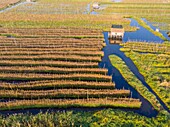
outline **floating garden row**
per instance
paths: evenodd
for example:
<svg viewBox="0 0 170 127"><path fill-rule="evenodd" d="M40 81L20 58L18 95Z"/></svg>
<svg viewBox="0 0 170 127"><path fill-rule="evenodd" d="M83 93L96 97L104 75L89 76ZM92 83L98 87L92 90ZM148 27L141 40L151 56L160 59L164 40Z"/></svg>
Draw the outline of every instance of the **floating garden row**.
<svg viewBox="0 0 170 127"><path fill-rule="evenodd" d="M98 62L77 62L65 61L61 61L45 60L38 60L40 61L36 60L38 61L32 60L2 60L4 61L0 61L0 66L30 66L28 67L37 66L44 66L57 67L72 68L84 68L82 67L89 68L98 68Z"/></svg>
<svg viewBox="0 0 170 127"><path fill-rule="evenodd" d="M128 97L130 95L130 91L128 90L121 90L111 89L113 90L107 89L103 90L97 89L99 90L91 89L58 89L54 90L20 90L0 90L0 98L7 99L5 98L16 99L37 99L48 98L52 99L65 98L70 98L74 99L81 98L97 98L114 97L118 98L121 97Z"/></svg>
<svg viewBox="0 0 170 127"><path fill-rule="evenodd" d="M2 35L7 34L11 33L10 34L18 36L26 36L24 37L28 36L32 37L37 36L45 36L43 37L50 36L54 37L57 36L81 36L79 35L84 36L93 36L95 37L96 35L101 37L102 33L100 30L94 30L96 31L85 29L81 29L75 30L71 28L72 29L66 28L68 29L27 29L29 28L23 29L13 29L7 28L9 29L2 29L1 27L0 34Z"/></svg>
<svg viewBox="0 0 170 127"><path fill-rule="evenodd" d="M10 83L4 82L0 82L0 89L7 90L17 90L21 89L26 90L39 90L44 89L42 90L47 89L57 89L61 88L63 89L70 88L74 89L72 88L79 89L77 88L86 89L113 89L115 88L115 84L110 81L111 82L104 82L88 81L89 82L85 81L81 81L65 80L43 80L41 81L36 81L28 82L28 81L17 84Z"/></svg>
<svg viewBox="0 0 170 127"><path fill-rule="evenodd" d="M63 74L79 73L86 73L97 74L101 74L106 75L108 71L107 69L97 68L63 68L65 67L60 68L56 67L42 66L31 67L19 66L15 66L11 67L7 66L0 66L0 72L3 73L1 72L12 73L42 73Z"/></svg>
<svg viewBox="0 0 170 127"><path fill-rule="evenodd" d="M28 51L30 52L26 51L22 51L18 50L19 51L6 51L0 52L0 55L7 55L5 56L13 55L17 55L15 56L20 55L72 55L70 54L74 55L87 56L102 56L105 54L101 51L68 51L70 50L66 51L55 51L57 50L53 51L55 50L47 51Z"/></svg>
<svg viewBox="0 0 170 127"><path fill-rule="evenodd" d="M65 75L63 74L44 74L28 73L0 73L0 80L8 81L12 80L13 81L17 81L22 80L20 81L25 81L29 80L27 81L34 80L32 81L39 80L65 80L65 79L69 80L86 81L109 81L109 83L112 79L112 77L110 76L98 74L70 74Z"/></svg>
<svg viewBox="0 0 170 127"><path fill-rule="evenodd" d="M141 103L138 99L126 98L100 98L98 99L91 98L87 99L47 99L29 100L18 100L6 102L0 102L0 110L10 110L15 109L40 108L58 108L79 107L87 107L91 108L96 107L112 107L129 108L140 108L141 104Z"/></svg>
<svg viewBox="0 0 170 127"><path fill-rule="evenodd" d="M33 56L20 55L16 56L17 55L6 56L6 55L4 56L0 55L0 60L36 60L34 61L39 60L52 60L56 61L54 60L61 61L74 61L79 62L77 61L84 62L99 62L101 61L101 57L99 56L86 56L70 55L41 55L35 56L31 55Z"/></svg>
<svg viewBox="0 0 170 127"><path fill-rule="evenodd" d="M80 38L75 39L73 38L74 39L70 38L47 38L49 39L45 38L5 38L4 36L3 40L0 40L0 44L3 45L8 45L12 44L12 45L16 44L14 45L20 44L24 45L25 44L37 44L42 45L46 44L48 45L52 44L50 45L61 44L92 44L90 45L94 44L93 45L99 44L97 45L102 44L103 44L103 42L101 38L94 38L96 39L92 38L91 39L87 38L82 39Z"/></svg>
<svg viewBox="0 0 170 127"><path fill-rule="evenodd" d="M71 47L78 48L89 48L94 46L88 45L81 45L83 44L78 45L70 44L71 45L67 44L68 45L62 44L64 45L44 45L40 47L43 48L67 48ZM20 47L25 48L32 48L40 46L38 45L20 45L22 46L18 45L19 46L12 45L14 46L10 45L12 46L8 46L8 48L15 48L16 46L16 48ZM99 49L102 49L104 47L101 45L96 45L95 47ZM0 46L0 48L7 48L7 46L3 45L5 46Z"/></svg>
<svg viewBox="0 0 170 127"><path fill-rule="evenodd" d="M11 48L10 46L9 50L10 49L9 51L7 47L0 47L0 51L4 52L11 51L27 51L29 55L30 50L31 51L35 51L40 52L38 51L49 52L50 53L52 51L67 51L65 52L70 51L88 51L86 52L91 51L101 51L100 48L94 47L88 48L80 47L82 48L78 47L80 48L76 47L78 48L74 47L70 48L70 47L57 48L53 47L49 47L45 48L41 47L33 47L29 48L17 47Z"/></svg>

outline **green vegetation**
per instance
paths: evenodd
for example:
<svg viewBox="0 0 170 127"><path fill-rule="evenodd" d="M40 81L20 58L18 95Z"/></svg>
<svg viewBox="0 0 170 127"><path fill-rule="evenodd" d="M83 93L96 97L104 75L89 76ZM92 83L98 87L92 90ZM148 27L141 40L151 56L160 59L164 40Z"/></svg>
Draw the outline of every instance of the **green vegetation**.
<svg viewBox="0 0 170 127"><path fill-rule="evenodd" d="M123 44L123 50L127 48L130 49L129 51L125 52L126 55L131 58L138 68L140 72L144 76L146 81L151 88L153 89L166 105L170 108L170 65L170 58L169 51L170 47L169 43L159 44L146 43L128 42L130 43ZM141 53L145 52L144 53L144 54Z"/></svg>
<svg viewBox="0 0 170 127"><path fill-rule="evenodd" d="M115 55L113 55L109 56L109 57L113 66L117 68L128 83L130 85L134 88L145 98L152 104L155 109L160 110L161 108L161 106L159 102L154 95L150 92L149 91L142 83L130 70L126 65L122 59Z"/></svg>
<svg viewBox="0 0 170 127"><path fill-rule="evenodd" d="M26 114L18 114L6 116L7 117L1 116L0 119L0 126L4 126L9 127L13 126L18 127L32 126L35 127L42 127L46 126L51 127L59 127L63 126L65 127L78 126L87 127L85 126L98 127L103 127L107 126L116 127L120 126L123 127L127 126L132 127L138 126L145 127L168 127L170 124L170 117L168 113L164 111L160 112L156 118L149 118L136 114L132 112L126 112L119 110L113 109L109 109L107 110L96 111L90 112L74 112L72 111L52 113L40 113L36 115Z"/></svg>

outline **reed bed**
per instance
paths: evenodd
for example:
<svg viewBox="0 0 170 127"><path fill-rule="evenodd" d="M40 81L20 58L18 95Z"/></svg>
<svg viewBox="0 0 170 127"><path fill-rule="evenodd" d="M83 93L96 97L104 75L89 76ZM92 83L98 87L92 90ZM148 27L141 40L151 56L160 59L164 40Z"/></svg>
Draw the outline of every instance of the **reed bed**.
<svg viewBox="0 0 170 127"><path fill-rule="evenodd" d="M95 98L114 97L128 97L130 95L130 91L128 90L116 90L118 89L111 90L107 89L105 90L85 89L57 89L55 90L21 90L0 90L0 97L3 98L7 98L14 99L12 98L19 99L33 99L48 98L52 99L61 98Z"/></svg>
<svg viewBox="0 0 170 127"><path fill-rule="evenodd" d="M113 107L130 108L140 108L141 104L141 103L138 99L126 98L117 98L119 99L111 98L100 98L98 99L91 98L87 99L51 99L47 99L29 100L17 100L6 102L0 102L0 110L8 110L17 109L38 108L60 108L77 107L87 107L91 108L98 107Z"/></svg>
<svg viewBox="0 0 170 127"><path fill-rule="evenodd" d="M113 89L115 88L115 84L111 82L98 82L94 81L96 82L88 81L90 82L85 81L81 81L65 80L44 80L42 81L23 82L19 83L16 84L4 82L0 82L0 89L5 89L18 90L16 89L31 90L51 89L64 88L74 88L79 89L77 88L92 89Z"/></svg>

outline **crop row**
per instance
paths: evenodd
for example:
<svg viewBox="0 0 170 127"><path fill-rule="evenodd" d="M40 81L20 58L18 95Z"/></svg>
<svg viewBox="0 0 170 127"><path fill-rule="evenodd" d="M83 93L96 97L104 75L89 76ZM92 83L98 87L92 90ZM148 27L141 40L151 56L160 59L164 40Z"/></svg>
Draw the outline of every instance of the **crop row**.
<svg viewBox="0 0 170 127"><path fill-rule="evenodd" d="M0 110L6 110L19 109L36 108L60 108L77 107L90 107L88 108L97 107L113 107L130 108L140 108L141 104L141 103L138 99L126 98L117 98L119 99L111 98L101 98L97 99L91 98L89 99L47 99L29 100L17 100L6 102L0 102Z"/></svg>
<svg viewBox="0 0 170 127"><path fill-rule="evenodd" d="M7 89L11 90L10 89L14 90L18 89L31 90L48 89L65 88L74 88L79 89L77 88L92 89L113 89L115 88L115 84L111 82L95 82L97 81L93 82L91 81L89 82L85 81L81 81L65 80L45 80L41 81L37 81L27 82L22 82L17 84L2 82L0 82L0 89Z"/></svg>
<svg viewBox="0 0 170 127"><path fill-rule="evenodd" d="M106 75L107 73L107 69L97 68L59 68L44 66L31 67L19 66L15 66L11 67L7 66L3 67L5 66L0 66L0 72L3 73L1 72L10 73L47 73L62 74L80 73L86 73L97 74L101 74Z"/></svg>
<svg viewBox="0 0 170 127"><path fill-rule="evenodd" d="M19 81L17 80L22 81L20 80L24 81L33 80L33 81L38 80L67 80L65 79L69 80L84 81L109 81L109 83L112 79L112 77L110 76L98 74L69 74L65 75L53 74L43 74L27 73L0 73L0 80L8 81L12 80L13 81Z"/></svg>
<svg viewBox="0 0 170 127"><path fill-rule="evenodd" d="M126 97L130 95L130 91L128 90L107 90L109 89L104 90L86 89L57 89L55 90L31 90L27 91L23 90L0 90L0 98L7 98L14 99L12 98L19 99L33 99L48 98L52 99L53 98L87 98L96 98L113 97Z"/></svg>

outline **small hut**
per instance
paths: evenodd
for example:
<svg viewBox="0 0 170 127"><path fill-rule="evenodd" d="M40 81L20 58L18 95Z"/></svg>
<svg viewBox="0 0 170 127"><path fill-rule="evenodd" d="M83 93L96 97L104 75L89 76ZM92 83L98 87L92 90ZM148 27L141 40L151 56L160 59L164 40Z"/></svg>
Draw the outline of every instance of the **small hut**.
<svg viewBox="0 0 170 127"><path fill-rule="evenodd" d="M111 30L111 32L109 32L109 38L114 39L122 40L122 39L124 35L124 29L122 25L112 25Z"/></svg>
<svg viewBox="0 0 170 127"><path fill-rule="evenodd" d="M98 2L94 2L96 3L93 3L93 9L99 9L100 7L99 3Z"/></svg>

